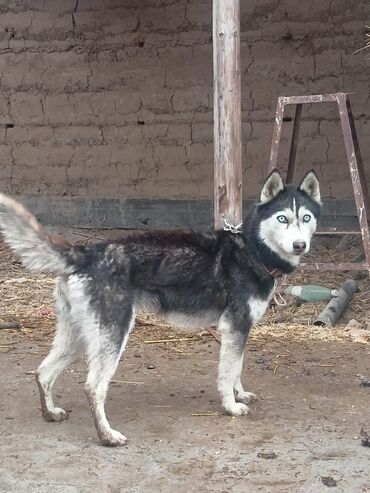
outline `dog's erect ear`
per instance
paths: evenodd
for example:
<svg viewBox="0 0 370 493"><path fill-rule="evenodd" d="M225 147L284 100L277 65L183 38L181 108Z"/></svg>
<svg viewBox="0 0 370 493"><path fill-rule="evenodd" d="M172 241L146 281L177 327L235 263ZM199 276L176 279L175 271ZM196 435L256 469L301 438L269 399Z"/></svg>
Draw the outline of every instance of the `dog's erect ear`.
<svg viewBox="0 0 370 493"><path fill-rule="evenodd" d="M265 203L275 198L284 188L283 180L278 170L274 170L269 176L266 181L261 192L260 203Z"/></svg>
<svg viewBox="0 0 370 493"><path fill-rule="evenodd" d="M320 188L318 179L316 173L312 170L306 174L298 188L306 193L309 197L320 205L321 205Z"/></svg>

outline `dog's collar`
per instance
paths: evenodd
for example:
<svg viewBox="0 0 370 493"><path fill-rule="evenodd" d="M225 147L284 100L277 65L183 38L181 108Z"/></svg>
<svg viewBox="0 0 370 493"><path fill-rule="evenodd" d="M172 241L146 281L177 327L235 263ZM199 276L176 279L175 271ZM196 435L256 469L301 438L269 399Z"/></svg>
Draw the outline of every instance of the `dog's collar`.
<svg viewBox="0 0 370 493"><path fill-rule="evenodd" d="M270 268L266 266L264 266L266 272L275 279L278 279L284 276L285 274L284 272L277 268Z"/></svg>

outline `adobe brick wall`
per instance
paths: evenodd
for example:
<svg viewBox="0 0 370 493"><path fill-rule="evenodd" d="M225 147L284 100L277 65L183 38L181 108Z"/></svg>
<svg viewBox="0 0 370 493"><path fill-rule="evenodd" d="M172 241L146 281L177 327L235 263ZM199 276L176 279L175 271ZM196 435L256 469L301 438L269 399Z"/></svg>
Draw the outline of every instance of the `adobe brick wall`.
<svg viewBox="0 0 370 493"><path fill-rule="evenodd" d="M140 199L208 199L213 195L211 0L4 0L0 4L0 190L24 196L73 196L85 198ZM370 161L369 129L370 107L370 62L365 59L366 53L352 55L353 51L364 44L364 26L369 18L369 2L365 0L342 0L299 2L295 0L242 0L242 74L244 195L253 198L266 172L277 96L340 91L355 92L351 97L365 165ZM305 112L298 152L300 173L314 166L324 182L324 196L351 197L351 189L335 106L323 105ZM291 123L285 123L285 139L291 129ZM287 150L283 147L281 157L284 164Z"/></svg>

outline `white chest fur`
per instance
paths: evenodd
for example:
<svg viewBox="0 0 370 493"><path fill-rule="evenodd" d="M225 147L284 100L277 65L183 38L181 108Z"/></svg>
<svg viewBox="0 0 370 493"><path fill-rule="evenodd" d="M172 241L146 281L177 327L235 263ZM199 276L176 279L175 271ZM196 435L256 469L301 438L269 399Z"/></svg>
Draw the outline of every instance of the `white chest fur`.
<svg viewBox="0 0 370 493"><path fill-rule="evenodd" d="M255 325L262 317L266 311L269 303L269 299L263 299L255 297L251 297L248 302L249 307L250 311L250 318L251 316L252 325Z"/></svg>

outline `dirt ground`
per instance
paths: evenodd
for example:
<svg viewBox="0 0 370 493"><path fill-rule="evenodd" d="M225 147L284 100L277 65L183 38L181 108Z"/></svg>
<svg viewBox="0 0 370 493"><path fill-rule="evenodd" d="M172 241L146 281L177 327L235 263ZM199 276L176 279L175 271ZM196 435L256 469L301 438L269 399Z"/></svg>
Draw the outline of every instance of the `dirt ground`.
<svg viewBox="0 0 370 493"><path fill-rule="evenodd" d="M76 364L61 376L56 385L56 402L70 412L70 420L60 423L47 423L42 420L37 389L33 373L48 350L52 336L53 316L51 296L54 279L26 274L5 247L0 245L0 321L20 321L21 330L0 330L0 492L48 492L79 493L95 491L116 493L183 492L267 492L322 493L332 486L337 492L353 493L370 491L369 469L370 453L366 436L370 429L370 387L363 384L370 378L370 345L353 342L344 327L349 318L356 318L365 328L369 312L370 283L367 277L358 281L360 289L338 326L330 329L308 325L324 303L312 303L279 311L271 307L260 327L256 327L249 341L244 376L246 388L257 393L259 400L251 406L250 416L234 418L223 414L216 386L217 363L219 343L209 332L180 333L148 316L140 318L110 389L107 404L107 413L113 426L130 438L127 447L110 449L99 445L83 390L86 369L83 362ZM345 276L331 273L309 274L298 273L288 283L310 282L337 287ZM318 256L346 255L346 261L358 252L358 242L352 242L339 250L324 238L315 249ZM97 235L89 232L85 240Z"/></svg>

